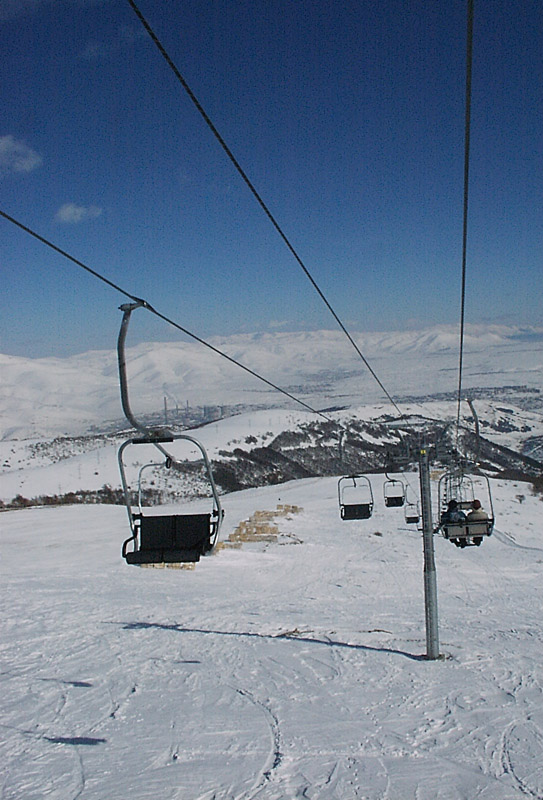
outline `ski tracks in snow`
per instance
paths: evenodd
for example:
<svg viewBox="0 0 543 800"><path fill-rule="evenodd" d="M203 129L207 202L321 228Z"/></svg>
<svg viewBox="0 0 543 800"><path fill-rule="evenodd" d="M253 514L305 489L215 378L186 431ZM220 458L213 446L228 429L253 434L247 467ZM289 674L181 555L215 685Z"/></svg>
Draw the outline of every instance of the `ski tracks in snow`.
<svg viewBox="0 0 543 800"><path fill-rule="evenodd" d="M530 718L524 722L513 723L507 728L502 737L500 751L500 762L503 773L511 775L516 784L523 794L535 800L543 800L543 766L541 762L541 754L543 750L543 732Z"/></svg>
<svg viewBox="0 0 543 800"><path fill-rule="evenodd" d="M263 713L270 732L270 737L271 743L269 755L256 780L252 787L248 790L236 796L235 800L254 800L269 784L273 779L276 771L283 759L281 731L278 718L271 708L269 704L257 699L249 692L243 689L236 689L237 693L243 697L248 699L254 706L260 709Z"/></svg>
<svg viewBox="0 0 543 800"><path fill-rule="evenodd" d="M131 570L103 556L71 565L69 547L64 548L66 567L59 572L58 557L42 568L28 563L22 548L15 576L9 576L13 599L2 608L6 663L1 677L4 730L1 800L104 800L105 796L136 800L404 800L471 800L486 797L496 800L542 799L543 711L539 577L528 565L526 549L506 547L495 539L464 554L444 542L438 553L442 648L451 656L443 662L425 662L422 587L422 557L418 535L385 527L341 526L334 511L302 513L287 525L305 545L225 552L202 561L194 572ZM30 525L24 544L34 542L34 528ZM112 533L104 526L104 549Z"/></svg>

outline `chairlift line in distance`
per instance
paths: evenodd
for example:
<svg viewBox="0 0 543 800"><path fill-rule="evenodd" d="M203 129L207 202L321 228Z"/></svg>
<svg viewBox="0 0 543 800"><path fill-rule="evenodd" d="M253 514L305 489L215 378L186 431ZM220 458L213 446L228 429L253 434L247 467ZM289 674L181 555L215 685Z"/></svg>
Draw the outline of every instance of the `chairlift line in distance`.
<svg viewBox="0 0 543 800"><path fill-rule="evenodd" d="M122 555L128 564L139 565L169 563L193 563L199 561L200 557L212 551L217 542L223 517L223 512L213 476L210 462L204 447L197 439L186 434L176 434L167 429L151 429L139 422L132 412L129 399L125 352L125 341L131 314L136 308L145 306L142 301L122 305L123 316L117 344L121 397L123 410L128 421L140 434L125 441L118 450L118 462L124 499L132 535L122 544ZM172 445L181 440L190 442L200 451L212 497L212 510L202 514L158 513L154 504L151 512L144 512L144 473L150 470L175 470L180 463L172 451ZM127 476L125 453L132 446L136 447L149 446L162 454L164 461L149 460L140 467L136 481L138 491L132 492ZM135 494L138 502L133 502Z"/></svg>
<svg viewBox="0 0 543 800"><path fill-rule="evenodd" d="M358 474L357 475L343 476L338 480L338 496L341 519L347 521L368 519L372 516L374 501L371 483L368 477L364 475Z"/></svg>

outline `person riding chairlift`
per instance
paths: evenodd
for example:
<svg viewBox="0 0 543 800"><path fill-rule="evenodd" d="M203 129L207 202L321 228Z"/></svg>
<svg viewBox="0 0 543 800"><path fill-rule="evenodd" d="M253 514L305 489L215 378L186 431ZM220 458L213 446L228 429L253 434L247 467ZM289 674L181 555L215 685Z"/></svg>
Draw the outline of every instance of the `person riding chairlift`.
<svg viewBox="0 0 543 800"><path fill-rule="evenodd" d="M441 520L441 524L444 525L464 522L466 520L466 516L464 512L458 508L458 502L453 499L448 502L447 510L442 513Z"/></svg>
<svg viewBox="0 0 543 800"><path fill-rule="evenodd" d="M453 499L448 502L447 510L441 515L441 524L444 526L456 524L460 524L466 521L466 515L458 506L458 502ZM461 538L451 538L451 542L458 547L465 547L465 540L462 536Z"/></svg>
<svg viewBox="0 0 543 800"><path fill-rule="evenodd" d="M482 522L488 520L488 515L482 508L481 502L476 498L471 505L471 510L467 516L467 521L470 522L480 521Z"/></svg>

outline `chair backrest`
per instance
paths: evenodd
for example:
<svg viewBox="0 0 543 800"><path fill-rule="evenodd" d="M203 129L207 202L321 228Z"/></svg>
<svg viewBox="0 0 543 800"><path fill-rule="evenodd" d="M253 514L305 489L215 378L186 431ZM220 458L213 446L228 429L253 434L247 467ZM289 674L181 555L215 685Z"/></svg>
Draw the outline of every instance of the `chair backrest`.
<svg viewBox="0 0 543 800"><path fill-rule="evenodd" d="M371 504L350 504L341 506L341 518L345 520L366 519L370 518L372 514L372 508Z"/></svg>
<svg viewBox="0 0 543 800"><path fill-rule="evenodd" d="M153 516L138 515L140 532L139 541L139 550L143 552L158 550L197 550L203 554L209 549L211 530L211 514L192 514L190 515Z"/></svg>
<svg viewBox="0 0 543 800"><path fill-rule="evenodd" d="M390 495L385 497L385 505L388 507L400 507L404 505L404 495Z"/></svg>
<svg viewBox="0 0 543 800"><path fill-rule="evenodd" d="M489 520L470 521L468 518L466 525L470 536L489 535Z"/></svg>
<svg viewBox="0 0 543 800"><path fill-rule="evenodd" d="M445 537L449 539L473 537L474 536L489 536L492 531L492 526L490 520L476 521L470 522L466 520L461 523L451 523L443 525L443 530Z"/></svg>

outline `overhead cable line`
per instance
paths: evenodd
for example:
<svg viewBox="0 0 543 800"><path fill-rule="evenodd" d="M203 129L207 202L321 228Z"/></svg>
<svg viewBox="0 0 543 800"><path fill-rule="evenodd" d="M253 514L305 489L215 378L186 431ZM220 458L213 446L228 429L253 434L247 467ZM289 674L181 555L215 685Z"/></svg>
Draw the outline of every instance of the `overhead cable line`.
<svg viewBox="0 0 543 800"><path fill-rule="evenodd" d="M274 383L179 324L153 307L149 302L131 293L102 274L93 269L26 225L4 211L0 208L0 217L2 217L75 265L145 309L155 316L204 346L216 354L238 367L276 391L289 398L308 411L339 427L341 431L347 433L348 429L341 421L335 420Z"/></svg>
<svg viewBox="0 0 543 800"><path fill-rule="evenodd" d="M280 387L195 334L191 332L153 307L150 303L130 293L100 273L94 270L24 224L0 209L0 216L4 218L70 261L96 278L140 305L157 317L240 368L246 372L297 403L309 411L322 417L329 422L336 422L330 417L316 409Z"/></svg>
<svg viewBox="0 0 543 800"><path fill-rule="evenodd" d="M291 253L353 347L367 368L399 415L403 416L399 407L385 387L338 315L335 311L268 207L241 166L173 61L137 5L133 0L127 0L159 51L226 154L245 183Z"/></svg>
<svg viewBox="0 0 543 800"><path fill-rule="evenodd" d="M465 314L466 284L467 242L469 176L470 154L471 102L472 72L473 28L474 0L468 0L467 7L466 61L465 131L464 138L464 173L462 251L462 265L460 327L459 362L456 428L456 444L458 448L462 393Z"/></svg>

